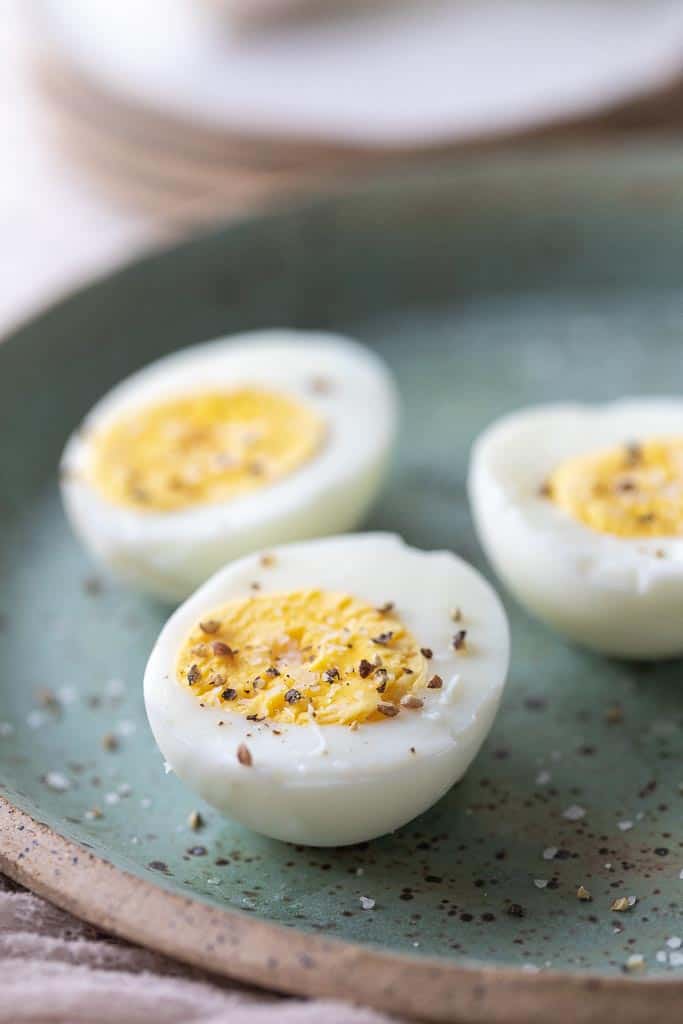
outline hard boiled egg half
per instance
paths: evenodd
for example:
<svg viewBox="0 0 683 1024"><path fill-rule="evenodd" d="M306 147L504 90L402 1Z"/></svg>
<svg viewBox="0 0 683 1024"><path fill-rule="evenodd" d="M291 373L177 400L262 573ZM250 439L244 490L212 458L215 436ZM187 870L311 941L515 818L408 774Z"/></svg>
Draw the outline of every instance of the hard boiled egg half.
<svg viewBox="0 0 683 1024"><path fill-rule="evenodd" d="M494 591L475 570L451 553L417 551L389 534L364 534L284 546L244 558L223 568L176 611L161 633L147 665L144 687L148 719L162 754L181 779L216 808L258 832L287 841L322 846L349 844L391 832L429 807L464 774L491 727L506 678L509 650L506 616Z"/></svg>
<svg viewBox="0 0 683 1024"><path fill-rule="evenodd" d="M501 577L529 610L579 643L609 655L650 659L683 654L683 400L627 399L600 406L569 404L543 406L522 411L496 422L474 444L471 462L469 488L474 518L482 544Z"/></svg>
<svg viewBox="0 0 683 1024"><path fill-rule="evenodd" d="M61 463L62 492L68 518L89 550L124 580L166 600L182 599L225 562L266 545L344 531L354 526L367 510L382 483L396 429L397 396L389 371L374 354L356 342L325 334L274 330L235 336L188 348L155 362L118 385L95 406L67 444Z"/></svg>

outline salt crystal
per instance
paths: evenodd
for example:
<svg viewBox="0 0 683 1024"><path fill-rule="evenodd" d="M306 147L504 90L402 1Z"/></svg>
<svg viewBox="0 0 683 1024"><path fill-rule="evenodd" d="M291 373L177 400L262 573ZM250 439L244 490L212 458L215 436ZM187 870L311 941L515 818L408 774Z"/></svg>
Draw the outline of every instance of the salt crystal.
<svg viewBox="0 0 683 1024"><path fill-rule="evenodd" d="M623 832L627 831L633 828L634 824L632 820L623 820L618 823L618 828Z"/></svg>
<svg viewBox="0 0 683 1024"><path fill-rule="evenodd" d="M118 793L114 792L110 792L105 795L105 800L107 804L114 805L120 803L120 797Z"/></svg>
<svg viewBox="0 0 683 1024"><path fill-rule="evenodd" d="M49 771L45 776L45 782L48 787L56 791L65 791L69 789L71 784L67 778L62 773L55 771Z"/></svg>
<svg viewBox="0 0 683 1024"><path fill-rule="evenodd" d="M538 889L542 889L546 888L548 884L548 879L539 878L534 879L534 884Z"/></svg>
<svg viewBox="0 0 683 1024"><path fill-rule="evenodd" d="M375 900L371 898L365 896L361 896L359 898L362 909L367 910L372 910L375 906Z"/></svg>
<svg viewBox="0 0 683 1024"><path fill-rule="evenodd" d="M671 952L669 955L669 964L674 967L679 967L683 966L683 952Z"/></svg>
<svg viewBox="0 0 683 1024"><path fill-rule="evenodd" d="M542 855L544 860L548 861L553 860L559 851L559 848L555 846L552 846L545 849L544 850Z"/></svg>
<svg viewBox="0 0 683 1024"><path fill-rule="evenodd" d="M563 813L564 818L571 821L576 821L581 819L585 816L586 812L585 808L575 804L576 805L570 805Z"/></svg>
<svg viewBox="0 0 683 1024"><path fill-rule="evenodd" d="M666 940L667 947L673 950L680 949L683 944L683 939L677 936L673 936Z"/></svg>
<svg viewBox="0 0 683 1024"><path fill-rule="evenodd" d="M551 780L551 774L548 770L543 770L538 773L536 780L536 785L544 785L548 784Z"/></svg>

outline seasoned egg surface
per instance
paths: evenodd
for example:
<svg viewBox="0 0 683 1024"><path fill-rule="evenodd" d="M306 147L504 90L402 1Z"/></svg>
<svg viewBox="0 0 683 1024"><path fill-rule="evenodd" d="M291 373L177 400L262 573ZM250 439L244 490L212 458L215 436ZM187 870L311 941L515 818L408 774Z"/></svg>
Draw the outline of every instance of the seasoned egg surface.
<svg viewBox="0 0 683 1024"><path fill-rule="evenodd" d="M566 405L540 406L505 417L487 430L473 447L469 485L471 504L480 539L494 567L523 604L536 615L581 644L611 655L644 658L668 657L683 653L680 609L683 602L683 402L673 399L627 399L602 406Z"/></svg>
<svg viewBox="0 0 683 1024"><path fill-rule="evenodd" d="M395 433L397 398L389 372L371 352L355 342L327 335L275 330L226 338L181 351L152 364L116 387L95 406L64 451L61 468L63 499L73 527L93 554L126 581L169 601L182 598L227 561L264 545L341 531L352 527L369 507L381 484Z"/></svg>
<svg viewBox="0 0 683 1024"><path fill-rule="evenodd" d="M417 551L388 533L344 536L269 549L226 566L180 607L166 624L149 659L145 675L145 700L149 721L162 754L179 776L208 802L258 832L284 840L321 846L354 843L392 831L428 808L463 775L490 729L505 681L509 646L506 617L494 592L476 571L451 553Z"/></svg>

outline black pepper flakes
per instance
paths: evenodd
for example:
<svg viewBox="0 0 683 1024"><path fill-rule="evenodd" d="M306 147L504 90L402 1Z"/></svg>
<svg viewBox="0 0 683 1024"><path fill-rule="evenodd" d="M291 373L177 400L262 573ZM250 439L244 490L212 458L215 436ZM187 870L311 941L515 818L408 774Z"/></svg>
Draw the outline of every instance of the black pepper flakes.
<svg viewBox="0 0 683 1024"><path fill-rule="evenodd" d="M428 660L432 659L433 655L432 649L425 647L420 648L420 652L424 658Z"/></svg>
<svg viewBox="0 0 683 1024"><path fill-rule="evenodd" d="M326 681L331 682L335 680L340 678L340 674L338 668L335 667L331 667L324 672L323 675Z"/></svg>
<svg viewBox="0 0 683 1024"><path fill-rule="evenodd" d="M294 688L290 688L285 694L284 699L289 705L299 702L302 698L301 692Z"/></svg>
<svg viewBox="0 0 683 1024"><path fill-rule="evenodd" d="M364 679L371 675L374 668L372 664L366 659L362 659L358 666L358 673L360 677Z"/></svg>
<svg viewBox="0 0 683 1024"><path fill-rule="evenodd" d="M386 646L393 638L393 631L386 631L371 639L372 643L382 646Z"/></svg>
<svg viewBox="0 0 683 1024"><path fill-rule="evenodd" d="M213 653L217 656L230 656L236 653L229 645L222 641L218 640L212 642L211 646Z"/></svg>
<svg viewBox="0 0 683 1024"><path fill-rule="evenodd" d="M221 698L226 701L231 701L235 700L237 696L237 692L234 688L228 687L221 693Z"/></svg>
<svg viewBox="0 0 683 1024"><path fill-rule="evenodd" d="M438 675L434 675L428 682L427 686L431 689L437 689L443 687L443 682L442 677Z"/></svg>
<svg viewBox="0 0 683 1024"><path fill-rule="evenodd" d="M524 908L521 904L515 903L511 903L506 909L507 914L512 917L521 918L525 917L526 912Z"/></svg>
<svg viewBox="0 0 683 1024"><path fill-rule="evenodd" d="M201 677L201 673L197 665L193 664L190 668L187 673L187 682L191 685L197 682Z"/></svg>
<svg viewBox="0 0 683 1024"><path fill-rule="evenodd" d="M321 376L316 376L310 380L310 389L314 394L323 395L329 394L333 389L332 381L329 378Z"/></svg>
<svg viewBox="0 0 683 1024"><path fill-rule="evenodd" d="M253 760L251 753L247 745L241 742L237 749L237 759L240 764L246 767L252 766Z"/></svg>
<svg viewBox="0 0 683 1024"><path fill-rule="evenodd" d="M467 633L467 631L463 629L457 631L453 638L452 643L454 650L459 651L463 650L465 648Z"/></svg>
<svg viewBox="0 0 683 1024"><path fill-rule="evenodd" d="M627 465L632 466L637 465L640 461L642 457L642 447L639 442L632 441L625 444L625 453Z"/></svg>
<svg viewBox="0 0 683 1024"><path fill-rule="evenodd" d="M391 702L379 702L377 705L377 711L386 717L394 717L399 714L399 707Z"/></svg>
<svg viewBox="0 0 683 1024"><path fill-rule="evenodd" d="M221 625L219 621L211 619L199 623L200 628L204 633L211 634L217 632Z"/></svg>

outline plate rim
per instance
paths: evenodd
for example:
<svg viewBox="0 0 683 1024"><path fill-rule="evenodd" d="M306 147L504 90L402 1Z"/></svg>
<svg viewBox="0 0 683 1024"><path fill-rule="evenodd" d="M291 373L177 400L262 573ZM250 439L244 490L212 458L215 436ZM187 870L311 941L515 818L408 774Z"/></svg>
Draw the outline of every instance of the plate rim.
<svg viewBox="0 0 683 1024"><path fill-rule="evenodd" d="M37 820L0 793L0 871L65 910L103 930L215 975L286 994L356 1001L376 1009L427 1021L458 1021L464 1024L541 1024L552 1011L555 1020L589 1024L618 1011L624 1024L644 1024L650 1020L654 1005L662 1013L679 1009L683 994L683 978L615 976L592 971L539 971L391 952L378 947L320 935L255 917L236 909L220 908L164 889L117 866Z"/></svg>

